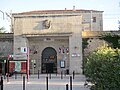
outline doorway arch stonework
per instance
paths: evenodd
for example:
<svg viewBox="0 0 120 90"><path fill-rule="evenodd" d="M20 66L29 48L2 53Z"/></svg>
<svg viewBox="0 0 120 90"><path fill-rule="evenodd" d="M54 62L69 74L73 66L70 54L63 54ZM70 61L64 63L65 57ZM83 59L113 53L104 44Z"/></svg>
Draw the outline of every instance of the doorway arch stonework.
<svg viewBox="0 0 120 90"><path fill-rule="evenodd" d="M41 65L42 63L41 68L41 73L57 73L57 53L55 49L51 47L47 47L42 51L41 60Z"/></svg>

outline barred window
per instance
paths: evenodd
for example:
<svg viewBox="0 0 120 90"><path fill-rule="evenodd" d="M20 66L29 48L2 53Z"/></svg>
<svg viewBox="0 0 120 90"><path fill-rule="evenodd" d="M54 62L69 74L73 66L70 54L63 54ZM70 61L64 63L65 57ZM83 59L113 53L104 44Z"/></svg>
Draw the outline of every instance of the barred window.
<svg viewBox="0 0 120 90"><path fill-rule="evenodd" d="M93 22L96 22L96 17L93 17Z"/></svg>

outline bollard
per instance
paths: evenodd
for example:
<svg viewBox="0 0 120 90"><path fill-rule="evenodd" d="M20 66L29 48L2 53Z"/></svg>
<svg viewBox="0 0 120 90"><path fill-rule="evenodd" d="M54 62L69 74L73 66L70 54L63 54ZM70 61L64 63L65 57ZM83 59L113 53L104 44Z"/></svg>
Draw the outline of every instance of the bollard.
<svg viewBox="0 0 120 90"><path fill-rule="evenodd" d="M72 76L70 76L70 90L72 90Z"/></svg>
<svg viewBox="0 0 120 90"><path fill-rule="evenodd" d="M56 75L57 77L57 73L56 71Z"/></svg>
<svg viewBox="0 0 120 90"><path fill-rule="evenodd" d="M39 69L38 71L38 80L39 78Z"/></svg>
<svg viewBox="0 0 120 90"><path fill-rule="evenodd" d="M73 71L73 80L75 76L75 71Z"/></svg>
<svg viewBox="0 0 120 90"><path fill-rule="evenodd" d="M1 86L1 90L3 90L3 77L1 77L1 83L0 81Z"/></svg>
<svg viewBox="0 0 120 90"><path fill-rule="evenodd" d="M15 72L15 79L17 79L17 74Z"/></svg>
<svg viewBox="0 0 120 90"><path fill-rule="evenodd" d="M49 75L49 79L51 79L51 72Z"/></svg>
<svg viewBox="0 0 120 90"><path fill-rule="evenodd" d="M6 74L4 74L4 79L6 79Z"/></svg>
<svg viewBox="0 0 120 90"><path fill-rule="evenodd" d="M66 84L66 90L69 90L68 84Z"/></svg>
<svg viewBox="0 0 120 90"><path fill-rule="evenodd" d="M25 76L23 76L23 90L25 90Z"/></svg>
<svg viewBox="0 0 120 90"><path fill-rule="evenodd" d="M7 82L9 82L9 73L7 73Z"/></svg>
<svg viewBox="0 0 120 90"><path fill-rule="evenodd" d="M46 90L48 90L48 77L46 77Z"/></svg>
<svg viewBox="0 0 120 90"><path fill-rule="evenodd" d="M47 78L48 76L48 70L46 71L47 73Z"/></svg>
<svg viewBox="0 0 120 90"><path fill-rule="evenodd" d="M66 76L66 71L64 71L64 75Z"/></svg>
<svg viewBox="0 0 120 90"><path fill-rule="evenodd" d="M31 75L31 71L29 69L29 75Z"/></svg>
<svg viewBox="0 0 120 90"><path fill-rule="evenodd" d="M63 72L61 70L61 79L63 79Z"/></svg>

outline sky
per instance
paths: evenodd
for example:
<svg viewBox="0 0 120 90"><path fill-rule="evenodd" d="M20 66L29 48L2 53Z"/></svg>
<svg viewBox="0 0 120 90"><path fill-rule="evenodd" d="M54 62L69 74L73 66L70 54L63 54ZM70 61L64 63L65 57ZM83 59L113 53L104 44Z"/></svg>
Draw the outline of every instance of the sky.
<svg viewBox="0 0 120 90"><path fill-rule="evenodd" d="M76 9L80 9L93 10L97 10L104 11L103 14L103 30L105 31L109 31L118 30L118 26L120 25L118 22L120 21L120 0L1 0L0 3L0 28L4 26L8 33L9 31L10 33L10 18L7 16L5 14L3 18L3 12L6 13L11 14L9 13L14 13L30 11L39 10L64 10L65 8L70 9L72 9L74 5Z"/></svg>

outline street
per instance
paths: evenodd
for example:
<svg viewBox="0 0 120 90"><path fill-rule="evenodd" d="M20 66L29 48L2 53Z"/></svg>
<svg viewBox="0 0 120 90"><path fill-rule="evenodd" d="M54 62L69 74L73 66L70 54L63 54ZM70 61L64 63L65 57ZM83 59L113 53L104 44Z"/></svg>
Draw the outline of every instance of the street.
<svg viewBox="0 0 120 90"><path fill-rule="evenodd" d="M31 75L29 81L25 80L25 89L23 86L23 76L19 75L10 77L10 79L8 83L6 79L4 79L4 90L25 90L23 89L28 90L47 90L46 80L47 74L40 74L39 79L38 80L38 76L36 75ZM69 90L70 90L70 76L72 75L63 76L61 79L61 75L57 75L57 77L54 73L54 75L52 73L51 78L49 74L48 76L48 90L66 90L66 84L68 84L69 88ZM86 78L82 75L75 75L75 77L76 78L72 79L72 90L89 90L88 88L84 87L85 79Z"/></svg>

